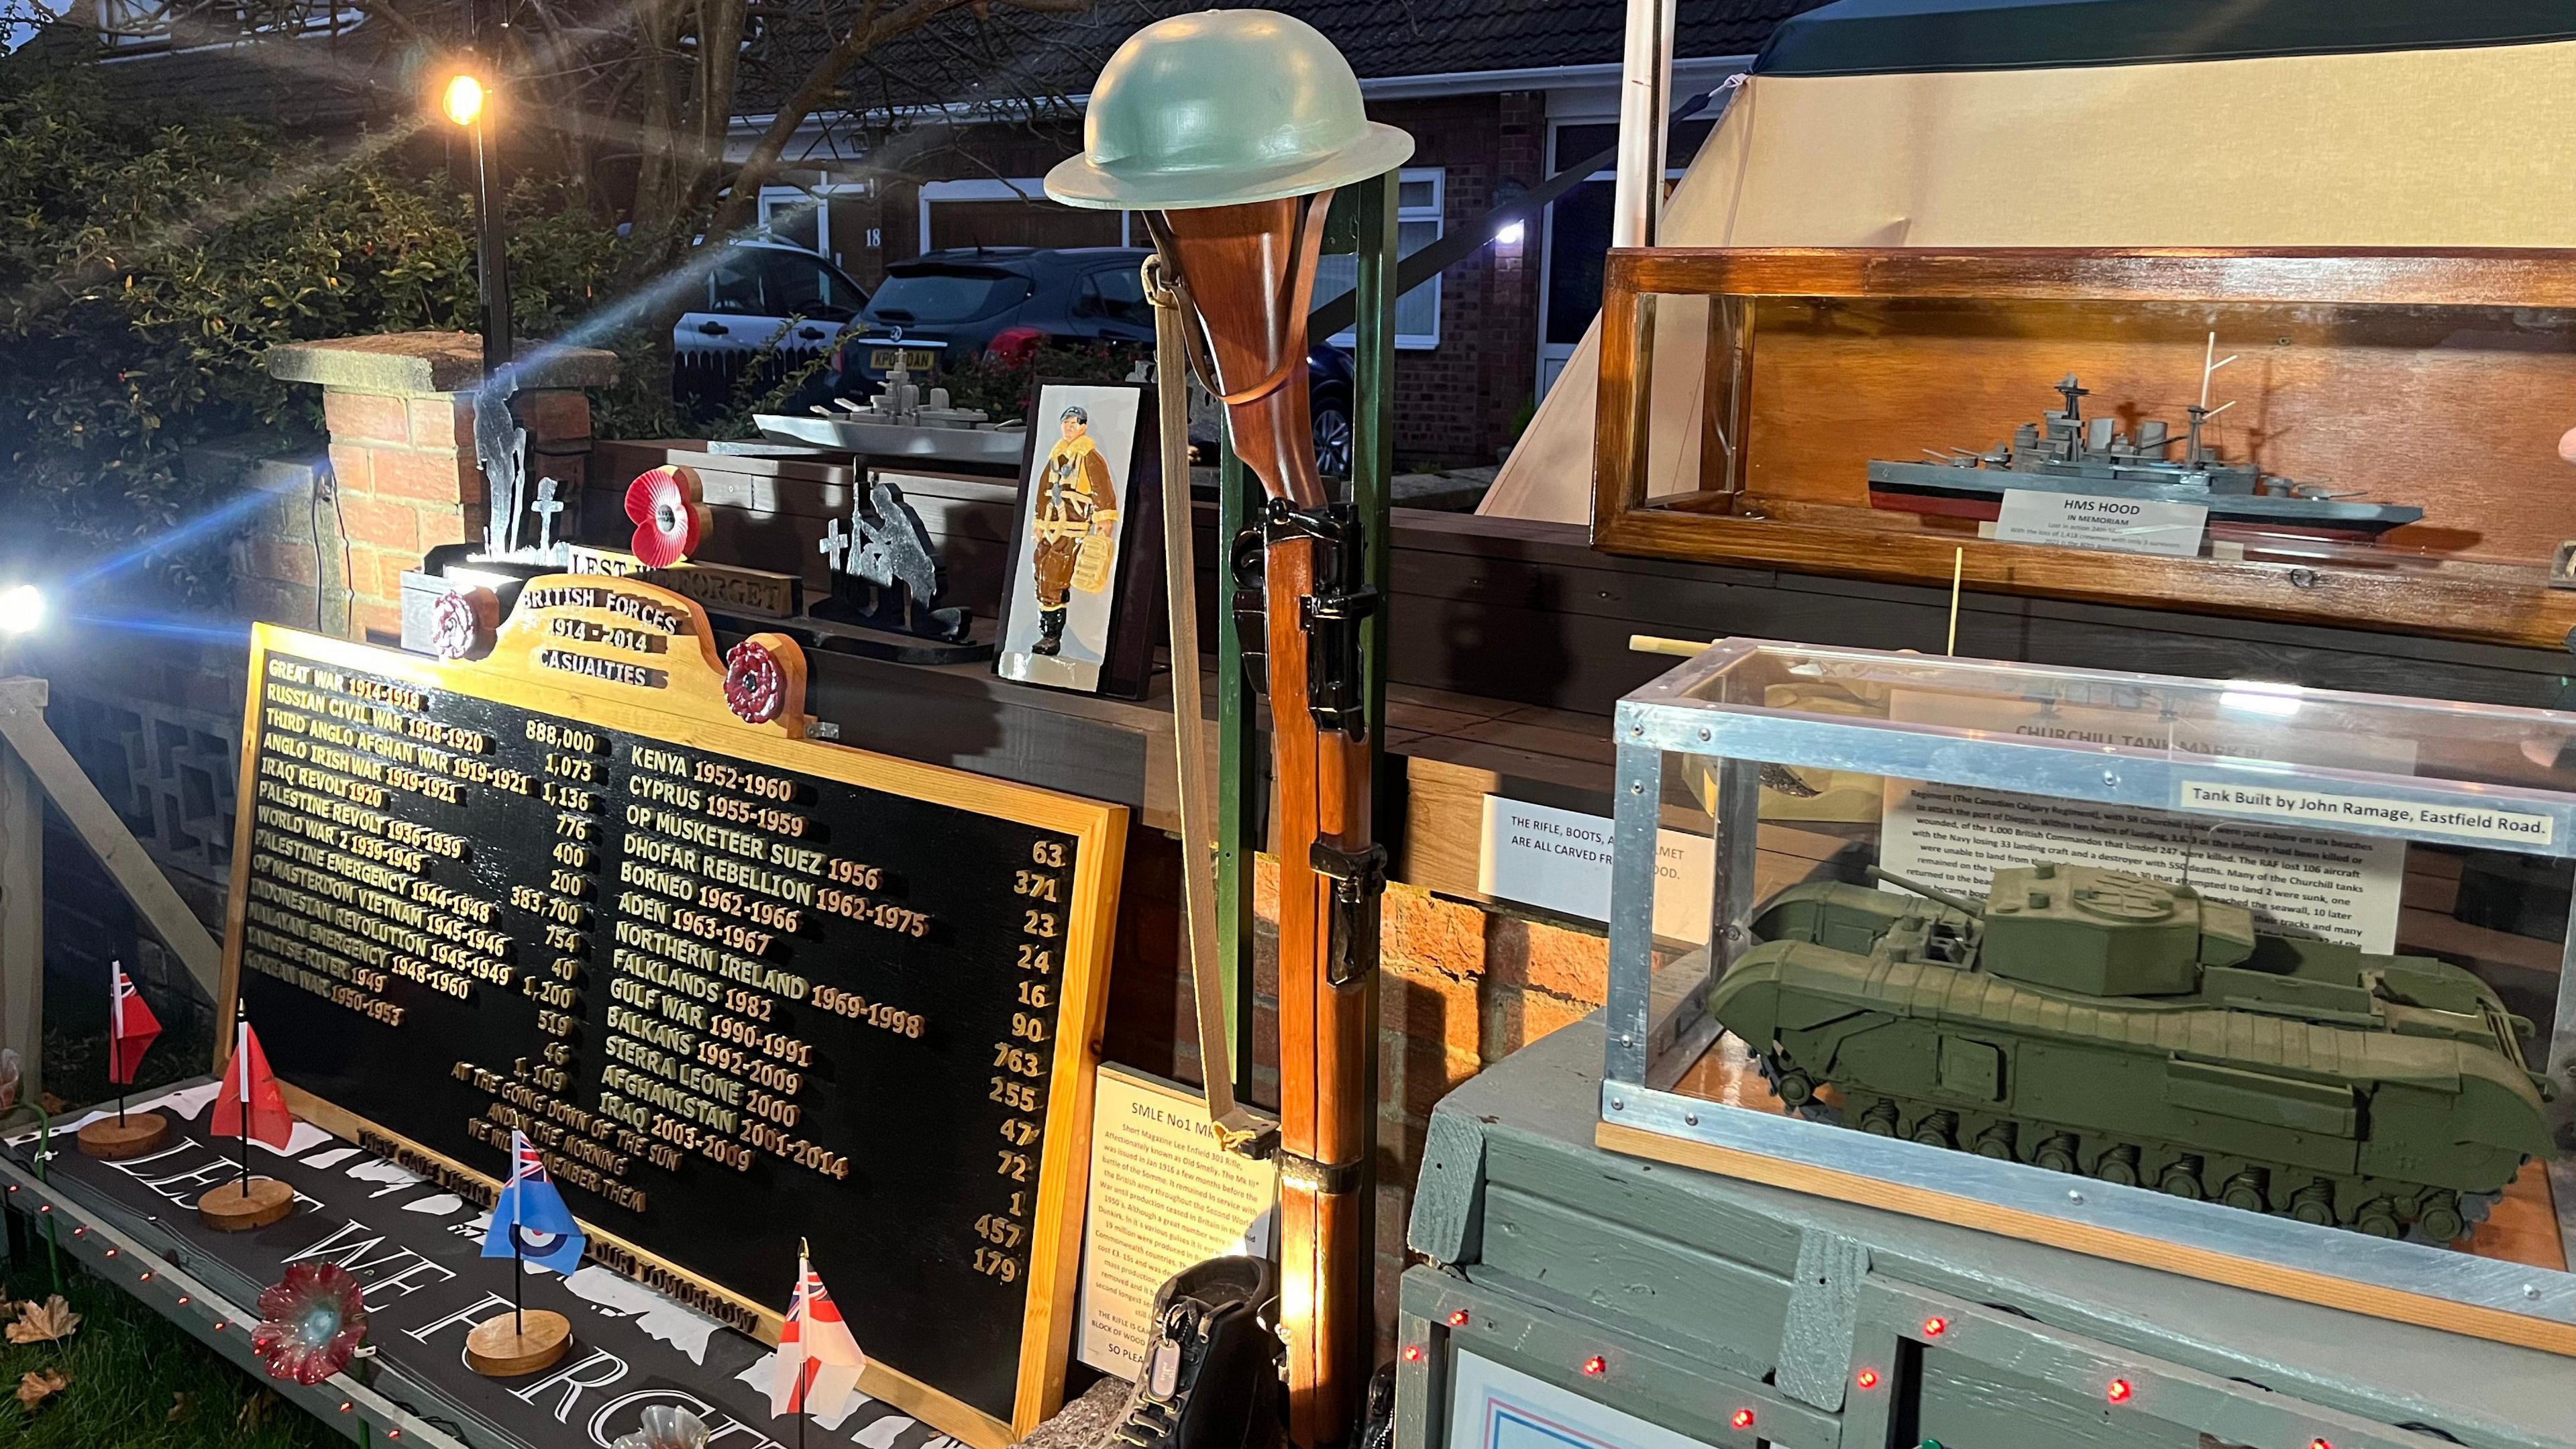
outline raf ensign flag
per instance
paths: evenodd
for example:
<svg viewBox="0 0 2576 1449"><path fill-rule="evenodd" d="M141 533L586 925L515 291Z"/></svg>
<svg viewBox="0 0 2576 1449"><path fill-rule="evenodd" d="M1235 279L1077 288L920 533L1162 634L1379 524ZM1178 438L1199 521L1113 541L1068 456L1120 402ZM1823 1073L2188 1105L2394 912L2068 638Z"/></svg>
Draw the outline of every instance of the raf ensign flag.
<svg viewBox="0 0 2576 1449"><path fill-rule="evenodd" d="M587 1241L550 1178L538 1152L521 1131L513 1129L511 1147L512 1173L499 1192L482 1248L483 1257L514 1257L568 1276L578 1267Z"/></svg>

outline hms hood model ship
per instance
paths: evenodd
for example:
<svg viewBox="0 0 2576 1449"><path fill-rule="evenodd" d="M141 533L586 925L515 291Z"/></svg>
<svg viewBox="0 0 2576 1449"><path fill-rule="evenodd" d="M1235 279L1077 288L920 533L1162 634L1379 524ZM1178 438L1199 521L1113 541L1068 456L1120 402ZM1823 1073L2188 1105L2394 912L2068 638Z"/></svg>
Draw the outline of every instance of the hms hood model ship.
<svg viewBox="0 0 2576 1449"><path fill-rule="evenodd" d="M812 408L813 415L759 414L754 421L768 439L850 452L869 457L1016 468L1026 447L1026 427L1017 420L995 423L981 410L951 407L947 388L922 389L899 363L888 371L881 392L863 402L841 399Z"/></svg>
<svg viewBox="0 0 2576 1449"><path fill-rule="evenodd" d="M2232 403L2208 407L2209 377L2232 358L2205 362L2200 404L2190 407L2188 431L2177 439L2160 420L2141 421L2133 435L2120 433L2113 417L2084 418L2080 400L2089 393L2071 372L2057 387L2065 404L1985 453L1934 452L1931 462L1871 460L1866 468L1874 508L1990 520L1997 517L2005 492L2016 489L2205 505L2210 527L2368 540L2424 517L2418 507L2368 502L2315 485L2264 474L2250 463L2228 464L2203 439L2204 424Z"/></svg>

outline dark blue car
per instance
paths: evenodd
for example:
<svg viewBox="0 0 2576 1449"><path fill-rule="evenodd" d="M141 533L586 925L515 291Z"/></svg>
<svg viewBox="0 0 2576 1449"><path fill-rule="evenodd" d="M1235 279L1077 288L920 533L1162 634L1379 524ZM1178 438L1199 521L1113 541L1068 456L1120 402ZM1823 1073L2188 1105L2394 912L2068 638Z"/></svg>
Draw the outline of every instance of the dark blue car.
<svg viewBox="0 0 2576 1449"><path fill-rule="evenodd" d="M1034 249L978 248L941 251L893 264L854 324L842 332L828 368L790 403L797 411L836 396L862 398L873 395L897 360L916 377L939 372L952 359L989 355L1006 360L1024 359L1046 342L1106 343L1150 354L1155 321L1144 294L1139 267L1149 251L1139 248ZM1309 370L1319 467L1328 475L1347 476L1351 451L1352 367L1346 353L1319 344L1310 351Z"/></svg>

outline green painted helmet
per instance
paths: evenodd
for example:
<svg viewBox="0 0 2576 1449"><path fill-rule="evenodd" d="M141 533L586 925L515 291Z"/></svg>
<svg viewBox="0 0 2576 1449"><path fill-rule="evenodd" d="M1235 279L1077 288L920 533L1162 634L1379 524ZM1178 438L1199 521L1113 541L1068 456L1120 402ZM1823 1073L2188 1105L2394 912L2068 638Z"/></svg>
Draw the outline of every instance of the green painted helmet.
<svg viewBox="0 0 2576 1449"><path fill-rule="evenodd" d="M1413 139L1402 130L1367 120L1356 75L1325 36L1299 19L1262 9L1208 10L1161 20L1132 35L1109 60L1092 92L1085 120L1085 153L1057 165L1045 180L1048 195L1068 205L1100 209L1174 210L1251 203L1323 191L1383 173L1411 155Z"/></svg>

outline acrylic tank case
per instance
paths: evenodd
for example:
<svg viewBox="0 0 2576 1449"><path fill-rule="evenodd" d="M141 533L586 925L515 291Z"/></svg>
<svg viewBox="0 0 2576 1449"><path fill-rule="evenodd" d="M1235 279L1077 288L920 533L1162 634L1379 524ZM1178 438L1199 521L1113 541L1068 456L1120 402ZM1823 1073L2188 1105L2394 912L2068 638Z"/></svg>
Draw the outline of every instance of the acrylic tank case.
<svg viewBox="0 0 2576 1449"><path fill-rule="evenodd" d="M1602 1146L2341 1307L2576 1354L2576 1155L2576 992L2565 990L2576 841L2576 714L2296 688L1725 639L1620 702ZM1714 938L1705 953L1653 935L1658 830L1711 832ZM1834 987L1745 1017L1730 972L1765 987L1794 968ZM2010 891L1977 917L1874 879L1888 869L1980 910L1999 869ZM1838 1042L1830 1062L1796 1062L1789 1041ZM1718 1008L1773 1040L1743 1044L1708 1014ZM2094 870L2190 887L2131 886Z"/></svg>

